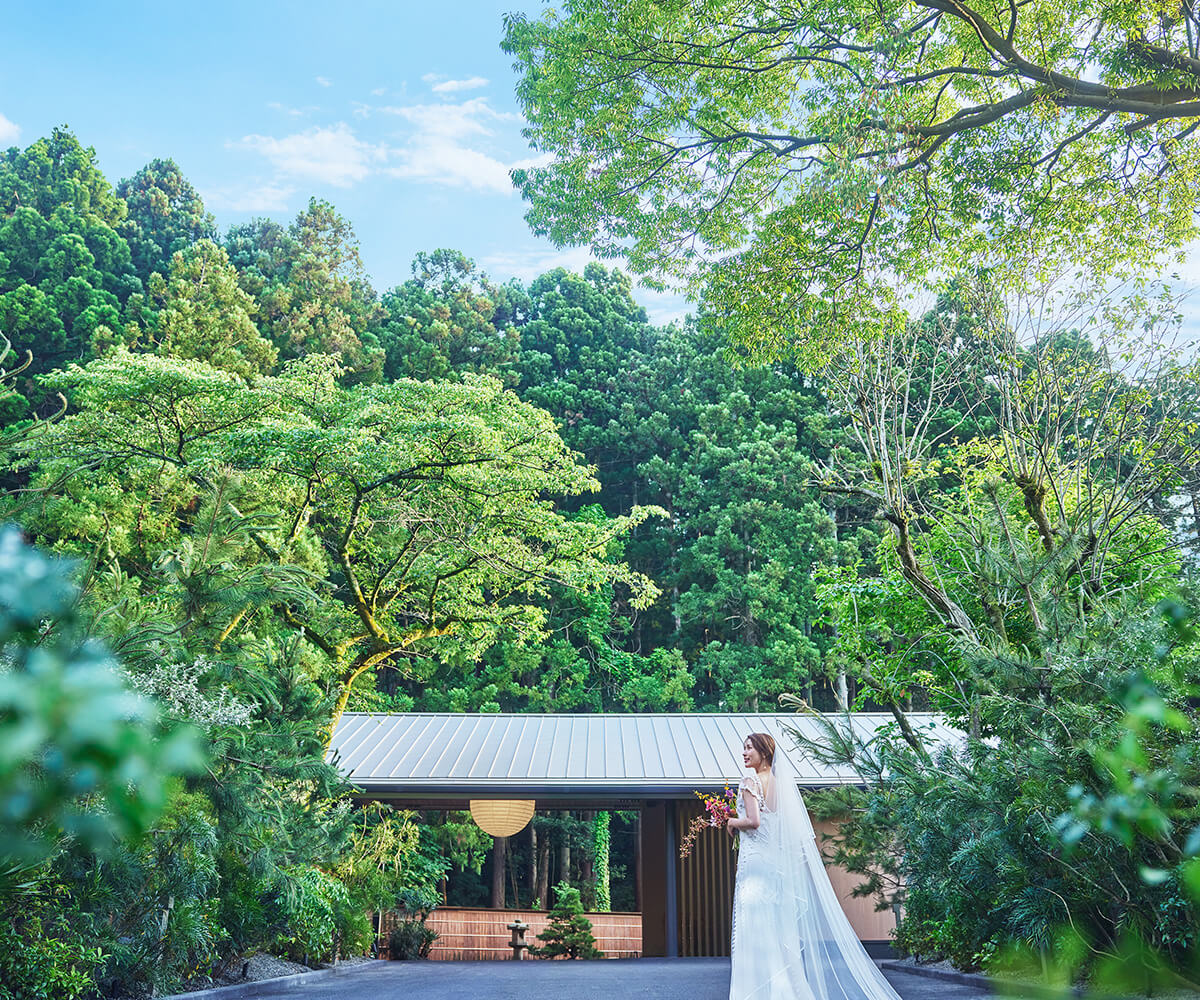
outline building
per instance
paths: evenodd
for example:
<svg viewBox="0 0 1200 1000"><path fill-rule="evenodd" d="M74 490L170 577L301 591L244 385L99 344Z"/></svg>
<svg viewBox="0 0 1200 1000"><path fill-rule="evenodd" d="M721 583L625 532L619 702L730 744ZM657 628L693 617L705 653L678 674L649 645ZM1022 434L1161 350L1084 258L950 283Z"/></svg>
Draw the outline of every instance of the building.
<svg viewBox="0 0 1200 1000"><path fill-rule="evenodd" d="M795 766L803 790L860 782L854 770L827 766L796 750L790 729L817 740L822 734L818 719L799 714L721 713L643 714L347 714L339 721L331 746L331 757L365 797L408 809L466 809L471 799L535 800L538 809L641 810L637 865L642 956L728 955L735 859L727 838L703 837L693 857L680 862L677 838L700 808L695 791L718 791L743 776L742 742L749 732L770 733ZM856 877L831 865L829 875L853 927L871 951L886 949L895 921L892 912L875 910L875 900L851 897ZM856 713L843 718L864 741L895 720L888 714ZM957 741L960 735L929 714L913 713L908 718L934 742ZM813 822L819 832L830 832L830 824Z"/></svg>

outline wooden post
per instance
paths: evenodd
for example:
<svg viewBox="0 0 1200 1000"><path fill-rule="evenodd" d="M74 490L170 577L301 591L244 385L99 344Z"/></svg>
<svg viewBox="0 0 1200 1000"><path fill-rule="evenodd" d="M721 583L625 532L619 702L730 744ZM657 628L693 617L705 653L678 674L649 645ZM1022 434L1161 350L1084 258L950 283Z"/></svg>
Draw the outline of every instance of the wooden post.
<svg viewBox="0 0 1200 1000"><path fill-rule="evenodd" d="M667 879L668 868L673 874L675 861L667 845L667 813L674 805L660 800L644 802L640 826L643 860L642 866L644 882L641 895L642 903L643 946L642 953L644 957L664 957L668 956ZM673 911L674 905L673 899L670 905Z"/></svg>
<svg viewBox="0 0 1200 1000"><path fill-rule="evenodd" d="M638 810L636 814L634 833L635 859L635 910L640 913L643 908L643 855L644 851L643 836L642 811Z"/></svg>

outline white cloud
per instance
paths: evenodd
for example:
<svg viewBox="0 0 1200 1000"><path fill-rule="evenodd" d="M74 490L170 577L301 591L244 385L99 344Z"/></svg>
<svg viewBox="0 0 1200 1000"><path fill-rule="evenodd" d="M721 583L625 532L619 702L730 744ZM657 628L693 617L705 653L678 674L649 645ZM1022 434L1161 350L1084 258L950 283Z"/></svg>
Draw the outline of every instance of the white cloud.
<svg viewBox="0 0 1200 1000"><path fill-rule="evenodd" d="M374 96L382 96L387 92L385 87L373 88L370 93Z"/></svg>
<svg viewBox="0 0 1200 1000"><path fill-rule="evenodd" d="M422 181L498 193L508 193L512 186L505 164L484 153L461 146L435 144L396 151L401 164L385 169L386 174L399 179Z"/></svg>
<svg viewBox="0 0 1200 1000"><path fill-rule="evenodd" d="M316 127L282 138L254 134L246 136L231 145L262 154L280 172L289 176L319 181L340 187L348 187L370 174L373 163L381 162L386 156L386 148L362 142L344 122L330 127Z"/></svg>
<svg viewBox="0 0 1200 1000"><path fill-rule="evenodd" d="M405 146L391 152L396 165L386 168L385 172L397 178L506 194L513 190L508 171L515 165L478 146L495 136L494 125L518 123L519 115L494 110L482 96L457 103L380 107L380 112L402 118L413 128Z"/></svg>
<svg viewBox="0 0 1200 1000"><path fill-rule="evenodd" d="M297 118L304 117L311 112L314 108L305 109L289 107L277 101L272 101L267 104L268 108L284 114L290 117Z"/></svg>
<svg viewBox="0 0 1200 1000"><path fill-rule="evenodd" d="M315 82L322 87L328 88L328 87L332 86L332 81L324 76L315 76Z"/></svg>
<svg viewBox="0 0 1200 1000"><path fill-rule="evenodd" d="M501 251L483 257L480 261L482 268L495 280L503 281L513 278L527 284L539 275L560 267L580 274L586 265L597 260L587 247L573 247L562 250Z"/></svg>
<svg viewBox="0 0 1200 1000"><path fill-rule="evenodd" d="M517 160L510 164L510 169L531 169L549 166L554 161L554 155L551 153L543 153L538 155Z"/></svg>
<svg viewBox="0 0 1200 1000"><path fill-rule="evenodd" d="M444 103L403 106L385 106L378 109L382 112L402 117L414 125L420 132L456 139L472 135L493 135L489 122L517 123L521 121L520 116L514 113L497 111L491 108L486 97L474 97L459 104Z"/></svg>
<svg viewBox="0 0 1200 1000"><path fill-rule="evenodd" d="M21 134L21 128L2 114L0 114L0 146L6 146L16 142Z"/></svg>
<svg viewBox="0 0 1200 1000"><path fill-rule="evenodd" d="M458 80L452 79L441 81L433 84L432 89L434 93L451 93L476 89L487 86L490 81L484 77L473 76L469 78Z"/></svg>
<svg viewBox="0 0 1200 1000"><path fill-rule="evenodd" d="M684 295L671 292L663 292L635 285L632 297L646 310L649 323L658 326L664 326L672 322L682 322L689 312L694 312L694 307Z"/></svg>
<svg viewBox="0 0 1200 1000"><path fill-rule="evenodd" d="M237 188L225 187L204 191L203 196L206 207L220 211L243 212L282 212L288 210L288 200L295 192L295 187L282 184L277 181L272 181L247 188Z"/></svg>

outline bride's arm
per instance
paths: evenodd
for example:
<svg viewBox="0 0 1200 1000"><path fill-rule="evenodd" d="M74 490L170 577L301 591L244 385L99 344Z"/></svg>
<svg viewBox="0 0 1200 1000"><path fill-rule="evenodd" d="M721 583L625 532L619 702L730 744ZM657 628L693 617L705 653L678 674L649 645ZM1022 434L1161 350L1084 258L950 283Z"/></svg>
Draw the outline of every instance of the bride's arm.
<svg viewBox="0 0 1200 1000"><path fill-rule="evenodd" d="M742 817L735 817L728 820L726 827L731 833L738 830L745 830L758 829L760 822L759 805L756 795L752 794L744 794L743 798L746 808L746 815ZM743 791L750 791L744 787Z"/></svg>

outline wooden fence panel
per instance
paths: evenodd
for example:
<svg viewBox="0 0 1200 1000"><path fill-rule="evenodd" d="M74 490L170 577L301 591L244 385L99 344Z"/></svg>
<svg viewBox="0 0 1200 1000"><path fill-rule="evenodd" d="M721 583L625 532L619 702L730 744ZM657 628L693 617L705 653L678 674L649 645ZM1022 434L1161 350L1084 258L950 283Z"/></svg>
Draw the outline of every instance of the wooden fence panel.
<svg viewBox="0 0 1200 1000"><path fill-rule="evenodd" d="M536 935L549 925L549 915L546 911L514 910L499 911L481 908L438 907L427 919L426 925L438 933L430 954L431 960L503 960L512 958L512 950L507 946L512 934L505 926L519 919L530 926L524 939L531 944L538 945ZM642 946L642 923L640 913L587 913L597 945L607 958L640 957ZM385 945L391 929L400 918L393 913L382 915L381 940Z"/></svg>

